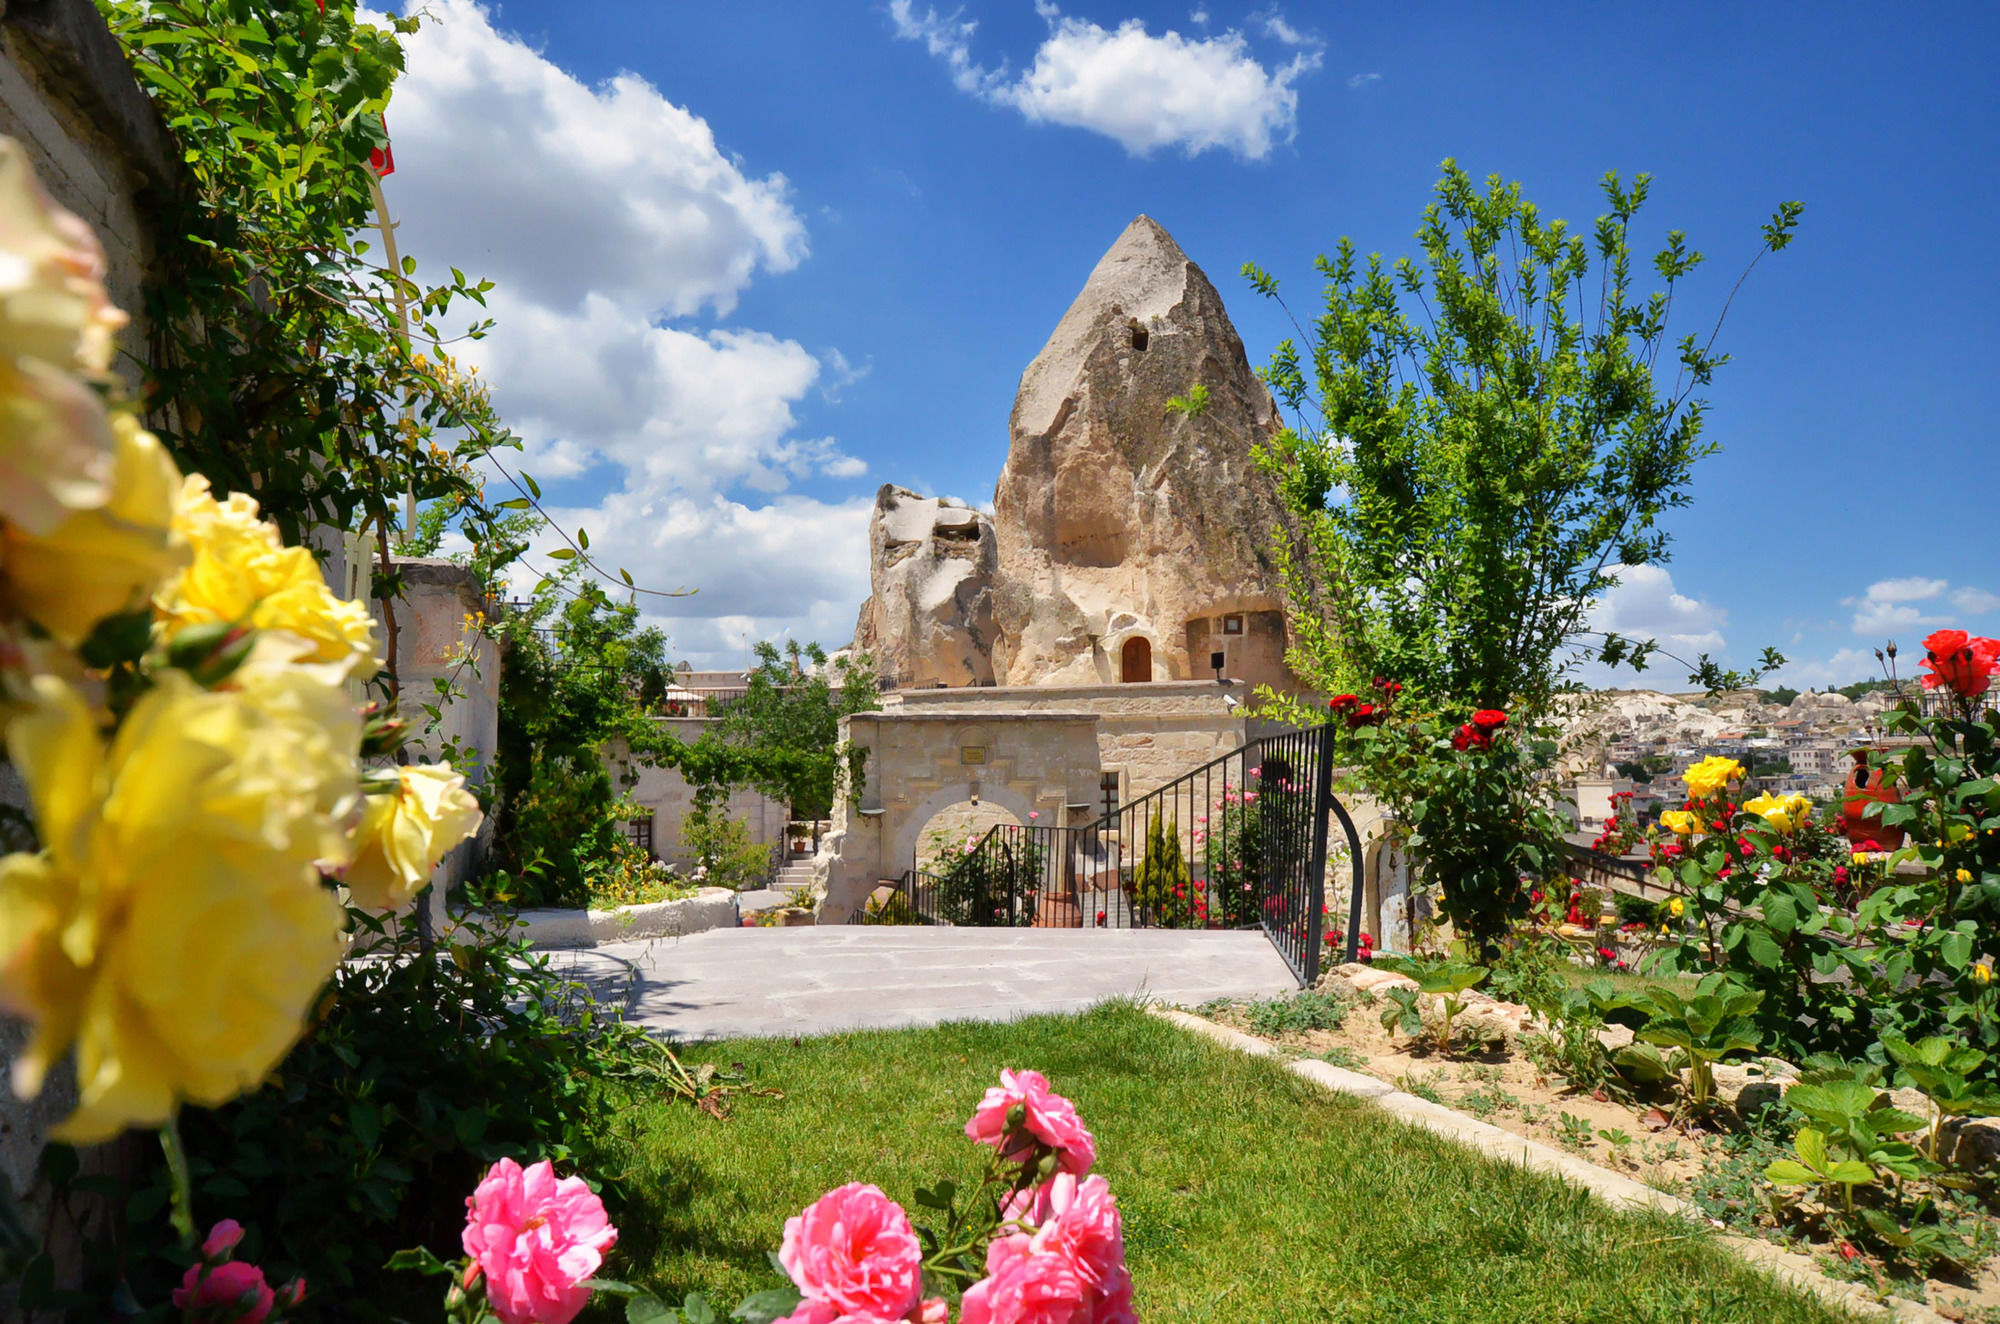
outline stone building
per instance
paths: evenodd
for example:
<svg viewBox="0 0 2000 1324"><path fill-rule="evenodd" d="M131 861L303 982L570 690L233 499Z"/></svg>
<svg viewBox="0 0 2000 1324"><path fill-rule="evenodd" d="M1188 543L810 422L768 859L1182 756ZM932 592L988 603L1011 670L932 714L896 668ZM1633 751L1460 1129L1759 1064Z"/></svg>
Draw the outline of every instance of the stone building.
<svg viewBox="0 0 2000 1324"><path fill-rule="evenodd" d="M1206 679L1220 674L1248 683L1290 687L1283 591L1272 550L1284 516L1274 487L1252 455L1280 427L1275 402L1252 369L1215 287L1156 221L1136 218L1101 260L1022 378L1010 419L1010 444L991 515L887 485L879 492L870 531L871 597L862 608L854 646L870 654L885 677L902 686L1049 686ZM1169 400L1196 400L1198 387L1207 395L1198 410L1169 408Z"/></svg>

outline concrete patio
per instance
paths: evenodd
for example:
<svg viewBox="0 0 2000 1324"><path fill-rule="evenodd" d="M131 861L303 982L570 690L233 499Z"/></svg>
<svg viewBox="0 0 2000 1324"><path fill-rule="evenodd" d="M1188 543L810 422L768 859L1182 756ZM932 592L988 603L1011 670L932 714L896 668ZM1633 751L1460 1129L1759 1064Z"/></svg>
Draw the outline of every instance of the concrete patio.
<svg viewBox="0 0 2000 1324"><path fill-rule="evenodd" d="M1115 997L1138 997L1191 1006L1212 999L1262 997L1297 990L1291 972L1261 932L1208 932L830 926L769 929L717 929L676 939L614 943L551 955L554 963L591 983L602 1000L625 1006L631 1019L673 1039L798 1036L1076 1011Z"/></svg>

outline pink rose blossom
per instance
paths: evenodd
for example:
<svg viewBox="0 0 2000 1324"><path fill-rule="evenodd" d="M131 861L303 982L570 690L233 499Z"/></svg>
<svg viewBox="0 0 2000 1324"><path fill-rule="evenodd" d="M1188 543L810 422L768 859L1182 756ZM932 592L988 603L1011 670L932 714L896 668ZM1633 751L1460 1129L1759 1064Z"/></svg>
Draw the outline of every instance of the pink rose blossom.
<svg viewBox="0 0 2000 1324"><path fill-rule="evenodd" d="M236 1220L224 1219L213 1226L206 1240L202 1243L201 1252L203 1260L212 1262L224 1258L243 1238L244 1230Z"/></svg>
<svg viewBox="0 0 2000 1324"><path fill-rule="evenodd" d="M588 1301L590 1290L581 1285L601 1268L603 1253L616 1243L618 1230L609 1223L601 1201L580 1177L555 1178L551 1163L545 1160L523 1169L510 1158L495 1162L468 1201L468 1216L461 1242L476 1271L468 1279L484 1276L489 1305L503 1324L569 1324Z"/></svg>
<svg viewBox="0 0 2000 1324"><path fill-rule="evenodd" d="M262 1324L273 1308L276 1294L268 1285L260 1268L246 1263L226 1262L212 1265L197 1264L189 1268L180 1287L170 1294L174 1307L209 1324Z"/></svg>
<svg viewBox="0 0 2000 1324"><path fill-rule="evenodd" d="M1043 1214L1033 1238L1034 1250L1064 1256L1088 1285L1100 1288L1113 1281L1124 1268L1122 1220L1106 1179L1094 1175L1080 1181L1066 1173L1059 1173L1042 1187L1039 1202Z"/></svg>
<svg viewBox="0 0 2000 1324"><path fill-rule="evenodd" d="M772 1324L907 1324L948 1324L948 1307L942 1298L933 1298L924 1302L908 1315L892 1320L868 1313L842 1313L840 1308L822 1301L804 1300L791 1314L775 1320Z"/></svg>
<svg viewBox="0 0 2000 1324"><path fill-rule="evenodd" d="M807 1299L835 1308L832 1315L804 1317L812 1324L821 1324L842 1318L902 1320L920 1305L922 1250L903 1209L872 1184L852 1183L833 1190L785 1224L779 1261Z"/></svg>
<svg viewBox="0 0 2000 1324"><path fill-rule="evenodd" d="M1094 1140L1067 1099L1050 1091L1046 1078L1034 1070L1002 1070L1000 1087L989 1087L965 1130L971 1140L993 1146L1005 1161L1024 1161L1030 1154L1017 1137L1009 1144L1008 1114L1016 1105L1024 1109L1023 1127L1033 1139L1057 1151L1061 1169L1079 1177L1088 1174L1095 1161Z"/></svg>
<svg viewBox="0 0 2000 1324"><path fill-rule="evenodd" d="M961 1302L961 1324L1075 1324L1086 1319L1088 1289L1068 1262L1059 1256L1033 1253L1029 1236L1018 1234L994 1240L988 1248L987 1277L966 1290Z"/></svg>

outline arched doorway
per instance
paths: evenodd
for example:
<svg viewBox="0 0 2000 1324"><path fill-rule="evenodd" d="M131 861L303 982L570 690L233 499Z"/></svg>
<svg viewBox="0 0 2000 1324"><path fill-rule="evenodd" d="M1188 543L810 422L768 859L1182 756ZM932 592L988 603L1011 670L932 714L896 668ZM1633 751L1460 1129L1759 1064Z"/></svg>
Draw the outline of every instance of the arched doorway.
<svg viewBox="0 0 2000 1324"><path fill-rule="evenodd" d="M1135 635L1125 642L1121 651L1121 678L1124 683L1139 683L1152 681L1152 665L1150 641L1144 637Z"/></svg>

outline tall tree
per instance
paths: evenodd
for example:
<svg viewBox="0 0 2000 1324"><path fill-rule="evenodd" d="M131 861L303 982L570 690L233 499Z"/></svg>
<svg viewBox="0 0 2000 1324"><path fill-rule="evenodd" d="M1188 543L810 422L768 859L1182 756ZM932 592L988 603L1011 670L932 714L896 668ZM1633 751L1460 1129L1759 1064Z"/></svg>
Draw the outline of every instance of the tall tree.
<svg viewBox="0 0 2000 1324"><path fill-rule="evenodd" d="M1644 665L1655 644L1592 634L1589 614L1623 568L1664 563L1670 551L1660 514L1688 503L1693 465L1716 448L1702 439L1707 404L1700 394L1729 356L1715 351L1716 331L1667 339L1677 286L1704 260L1673 230L1651 262L1664 287L1642 298L1635 291L1630 229L1648 193L1649 176L1603 181L1609 207L1588 243L1561 221L1546 222L1518 185L1490 177L1483 191L1449 159L1417 235L1424 259L1358 263L1350 239L1315 264L1327 282L1322 315L1276 349L1264 376L1296 419L1262 453L1298 525L1283 559L1295 615L1294 671L1326 691L1356 689L1368 676L1390 675L1433 700L1541 711L1587 648L1608 662ZM1803 205L1787 201L1776 212L1750 265L1789 244ZM1755 678L1724 673L1704 656L1695 667L1705 685L1726 686ZM1251 264L1244 271L1258 291L1277 299L1278 281Z"/></svg>
<svg viewBox="0 0 2000 1324"><path fill-rule="evenodd" d="M746 694L723 707L717 733L720 738L760 756L743 766L742 776L766 794L789 803L794 818L817 820L829 815L840 780L839 722L844 715L880 708L873 670L866 658L841 657L831 663L819 644L792 641L784 654L771 641L756 644L757 666L748 674Z"/></svg>

